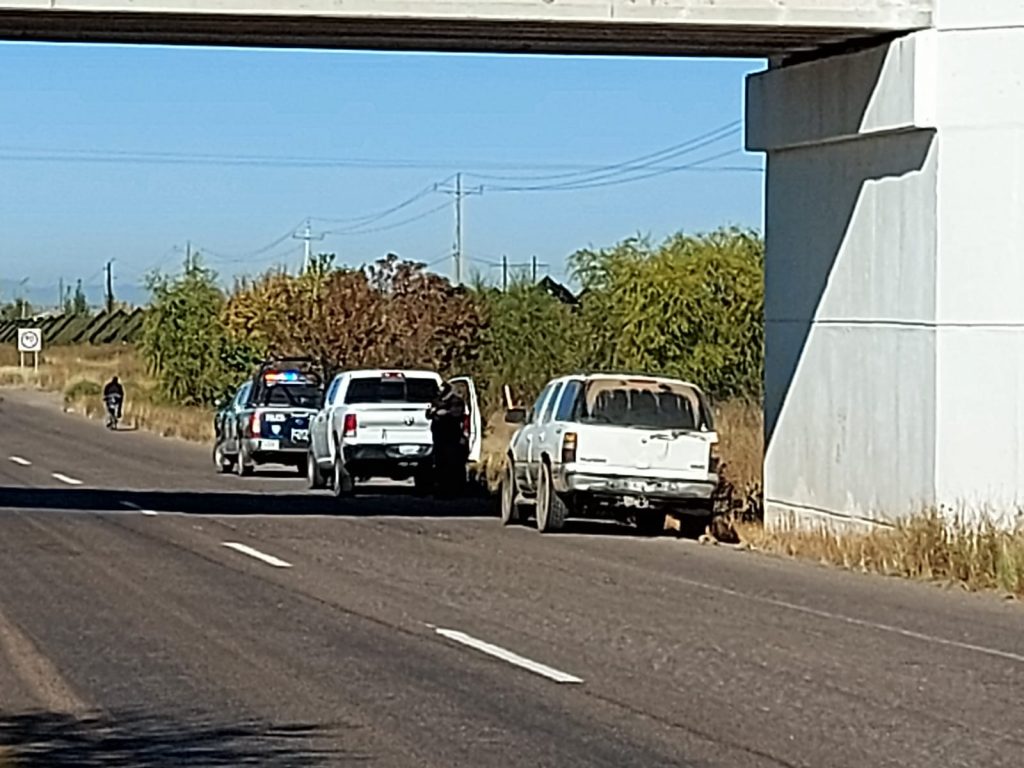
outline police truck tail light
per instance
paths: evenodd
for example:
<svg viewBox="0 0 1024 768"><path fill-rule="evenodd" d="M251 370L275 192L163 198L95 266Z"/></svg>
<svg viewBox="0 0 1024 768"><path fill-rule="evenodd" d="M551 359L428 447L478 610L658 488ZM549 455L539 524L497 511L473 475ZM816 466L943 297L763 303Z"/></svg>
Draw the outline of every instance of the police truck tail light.
<svg viewBox="0 0 1024 768"><path fill-rule="evenodd" d="M261 421L259 412L255 412L251 414L249 424L249 432L252 437L258 437L261 432Z"/></svg>
<svg viewBox="0 0 1024 768"><path fill-rule="evenodd" d="M357 421L356 414L352 413L349 413L344 415L343 432L343 437L355 437L357 434Z"/></svg>
<svg viewBox="0 0 1024 768"><path fill-rule="evenodd" d="M464 434L468 437L471 432L471 416L467 413L463 418L463 423L462 425Z"/></svg>
<svg viewBox="0 0 1024 768"><path fill-rule="evenodd" d="M717 444L711 444L710 448L709 467L709 473L717 473L719 466L720 458Z"/></svg>
<svg viewBox="0 0 1024 768"><path fill-rule="evenodd" d="M576 462L577 452L577 433L570 432L565 434L562 445L562 452L561 459L563 464L568 464Z"/></svg>

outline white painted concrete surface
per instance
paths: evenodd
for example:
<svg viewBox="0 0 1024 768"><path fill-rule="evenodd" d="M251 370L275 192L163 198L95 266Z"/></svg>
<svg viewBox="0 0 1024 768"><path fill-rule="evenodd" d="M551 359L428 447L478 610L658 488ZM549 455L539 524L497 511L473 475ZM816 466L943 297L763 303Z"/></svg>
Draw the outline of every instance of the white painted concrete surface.
<svg viewBox="0 0 1024 768"><path fill-rule="evenodd" d="M194 14L266 14L305 17L351 17L355 16L441 18L446 19L490 19L594 22L613 21L624 24L634 22L664 22L679 24L815 26L852 28L907 29L930 26L933 0L727 0L508 0L326 0L1 0L0 9L28 9L64 11L181 13Z"/></svg>
<svg viewBox="0 0 1024 768"><path fill-rule="evenodd" d="M826 519L888 522L934 504L969 513L1011 518L1024 498L1024 264L1019 253L1024 233L1024 28L1024 2L1005 28L972 25L967 3L941 0L948 14L955 10L958 28L919 32L874 50L757 74L748 84L749 146L768 151L766 317L768 443L765 480L767 516L772 523Z"/></svg>

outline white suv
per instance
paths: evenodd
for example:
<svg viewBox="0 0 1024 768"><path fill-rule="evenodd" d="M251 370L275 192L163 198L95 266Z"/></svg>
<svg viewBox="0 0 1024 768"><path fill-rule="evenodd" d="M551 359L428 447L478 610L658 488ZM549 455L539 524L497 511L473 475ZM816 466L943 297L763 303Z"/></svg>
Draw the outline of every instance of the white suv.
<svg viewBox="0 0 1024 768"><path fill-rule="evenodd" d="M309 483L312 488L332 487L337 496L352 492L355 480L380 477L398 480L415 479L418 488L428 487L433 459L433 445L430 424L425 411L439 393L443 380L437 372L415 370L360 370L340 373L332 381L325 393L323 405L311 422L309 457L307 462ZM481 424L477 395L472 380L460 376L449 381L467 405L467 422L464 427L469 443L469 462L478 461L480 456Z"/></svg>
<svg viewBox="0 0 1024 768"><path fill-rule="evenodd" d="M716 447L718 442L709 405L699 387L676 379L641 375L593 374L560 377L547 384L530 410L516 409L506 413L506 421L522 424L511 439L501 491L501 519L505 525L519 520L527 504L535 505L538 530L548 532L562 528L568 515L632 519L640 529L651 534L662 531L669 512L709 522L712 511L712 498L718 483Z"/></svg>

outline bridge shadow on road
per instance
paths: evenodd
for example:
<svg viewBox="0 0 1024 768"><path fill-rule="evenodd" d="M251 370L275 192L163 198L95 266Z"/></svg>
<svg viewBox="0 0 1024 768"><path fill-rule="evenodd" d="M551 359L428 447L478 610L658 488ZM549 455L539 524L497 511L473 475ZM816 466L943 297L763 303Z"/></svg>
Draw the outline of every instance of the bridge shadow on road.
<svg viewBox="0 0 1024 768"><path fill-rule="evenodd" d="M17 766L21 768L93 768L119 766L138 768L161 768L186 765L208 768L235 766L260 766L264 768L290 768L358 764L369 761L369 756L321 746L325 739L338 735L320 726L296 724L278 725L254 721L226 722L195 719L182 720L146 715L111 716L107 715L78 716L48 712L6 713L0 711L0 766Z"/></svg>
<svg viewBox="0 0 1024 768"><path fill-rule="evenodd" d="M19 509L44 511L137 513L141 511L209 516L241 516L266 515L289 516L370 517L386 516L452 518L493 517L497 514L495 502L489 498L469 497L446 500L415 496L385 488L374 488L347 498L337 499L328 494L274 492L135 490L75 488L29 488L20 487L0 487L0 509Z"/></svg>

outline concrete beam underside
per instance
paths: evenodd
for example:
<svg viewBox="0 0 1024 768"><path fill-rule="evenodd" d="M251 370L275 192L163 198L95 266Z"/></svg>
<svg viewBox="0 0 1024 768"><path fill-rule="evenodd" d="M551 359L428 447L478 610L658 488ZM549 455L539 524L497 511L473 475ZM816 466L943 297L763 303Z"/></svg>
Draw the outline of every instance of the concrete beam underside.
<svg viewBox="0 0 1024 768"><path fill-rule="evenodd" d="M306 0L300 3L277 0L0 0L0 39L34 41L248 46L517 53L754 57L796 54L826 48L863 46L872 40L930 26L932 0L789 0L785 5L773 0L672 0L644 3L633 0L352 0Z"/></svg>
<svg viewBox="0 0 1024 768"><path fill-rule="evenodd" d="M767 151L766 220L766 517L769 524L888 524L931 507L961 516L1017 523L1024 496L1024 263L1018 253L1024 229L1024 64L1017 53L1024 44L1024 5L1010 18L1001 3L1001 26L978 20L964 0L943 0L962 26L918 32L877 48L757 74L748 81L748 148Z"/></svg>

